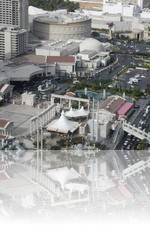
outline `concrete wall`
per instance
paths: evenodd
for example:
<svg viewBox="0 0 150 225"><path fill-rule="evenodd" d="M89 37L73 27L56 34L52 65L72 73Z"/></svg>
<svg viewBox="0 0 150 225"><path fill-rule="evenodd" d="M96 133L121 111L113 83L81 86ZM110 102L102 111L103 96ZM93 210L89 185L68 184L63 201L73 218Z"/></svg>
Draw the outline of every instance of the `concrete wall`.
<svg viewBox="0 0 150 225"><path fill-rule="evenodd" d="M55 24L45 23L41 21L37 21L36 18L33 22L33 34L42 39L48 40L52 39L53 40L67 40L73 38L91 37L91 19L88 19L84 21L71 23L65 24Z"/></svg>

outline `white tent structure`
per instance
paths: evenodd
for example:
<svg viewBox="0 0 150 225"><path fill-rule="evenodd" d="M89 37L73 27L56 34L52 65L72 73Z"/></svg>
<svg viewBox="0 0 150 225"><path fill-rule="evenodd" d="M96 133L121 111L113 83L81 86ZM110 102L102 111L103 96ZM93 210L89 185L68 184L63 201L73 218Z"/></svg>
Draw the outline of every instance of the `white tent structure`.
<svg viewBox="0 0 150 225"><path fill-rule="evenodd" d="M61 116L59 119L53 121L47 126L47 130L50 131L61 133L63 133L67 134L69 132L73 133L79 126L79 123L78 122L74 122L69 120L65 117L65 115L64 111L62 111Z"/></svg>
<svg viewBox="0 0 150 225"><path fill-rule="evenodd" d="M80 117L84 117L89 115L89 110L85 110L83 106L82 105L81 109L78 110L78 113Z"/></svg>
<svg viewBox="0 0 150 225"><path fill-rule="evenodd" d="M77 111L79 110L75 110L71 107L69 111L65 112L65 116L67 117L74 118L72 117L77 117Z"/></svg>
<svg viewBox="0 0 150 225"><path fill-rule="evenodd" d="M75 170L72 168L63 167L61 168L54 169L48 170L47 171L47 175L52 179L60 183L61 187L64 189L66 183L70 180L80 178L80 174Z"/></svg>
<svg viewBox="0 0 150 225"><path fill-rule="evenodd" d="M82 193L83 193L88 190L89 190L89 186L86 184L74 183L68 182L70 183L65 184L65 188L72 192L77 191L81 192Z"/></svg>
<svg viewBox="0 0 150 225"><path fill-rule="evenodd" d="M67 117L74 118L83 117L87 117L89 114L89 110L85 110L82 105L81 109L75 110L72 109L72 108L68 111L65 113L66 118Z"/></svg>

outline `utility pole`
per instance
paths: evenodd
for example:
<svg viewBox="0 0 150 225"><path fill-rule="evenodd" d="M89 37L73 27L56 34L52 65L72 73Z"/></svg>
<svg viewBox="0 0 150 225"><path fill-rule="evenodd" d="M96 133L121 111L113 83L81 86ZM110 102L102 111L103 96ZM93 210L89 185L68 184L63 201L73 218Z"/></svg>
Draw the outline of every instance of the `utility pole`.
<svg viewBox="0 0 150 225"><path fill-rule="evenodd" d="M40 140L41 144L40 152L41 160L41 174L43 170L43 134L42 121L40 121L41 129L41 142Z"/></svg>
<svg viewBox="0 0 150 225"><path fill-rule="evenodd" d="M39 117L37 117L37 182L39 182Z"/></svg>
<svg viewBox="0 0 150 225"><path fill-rule="evenodd" d="M42 122L38 116L37 119L37 182L39 182L39 169L41 173L42 175L43 167L43 131ZM39 144L39 139L40 141L40 147ZM40 127L40 131L39 129Z"/></svg>
<svg viewBox="0 0 150 225"><path fill-rule="evenodd" d="M91 134L91 141L94 141L94 107L95 101L93 96L93 108L92 117L92 121Z"/></svg>

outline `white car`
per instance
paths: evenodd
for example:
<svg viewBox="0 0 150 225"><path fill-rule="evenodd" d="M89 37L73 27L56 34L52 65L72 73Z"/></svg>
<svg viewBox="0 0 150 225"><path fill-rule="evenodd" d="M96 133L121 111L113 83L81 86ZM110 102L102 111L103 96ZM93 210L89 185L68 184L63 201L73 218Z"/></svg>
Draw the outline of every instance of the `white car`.
<svg viewBox="0 0 150 225"><path fill-rule="evenodd" d="M125 147L128 143L128 141L125 141L124 144Z"/></svg>

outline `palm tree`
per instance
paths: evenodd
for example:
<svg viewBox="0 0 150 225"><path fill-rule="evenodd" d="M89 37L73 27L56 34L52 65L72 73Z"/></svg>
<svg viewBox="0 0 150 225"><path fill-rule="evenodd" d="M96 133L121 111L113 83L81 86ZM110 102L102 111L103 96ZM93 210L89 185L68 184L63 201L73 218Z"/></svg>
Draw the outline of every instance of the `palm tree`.
<svg viewBox="0 0 150 225"><path fill-rule="evenodd" d="M144 150L148 143L148 141L145 137L144 140L143 138L139 144L138 143L137 150Z"/></svg>

